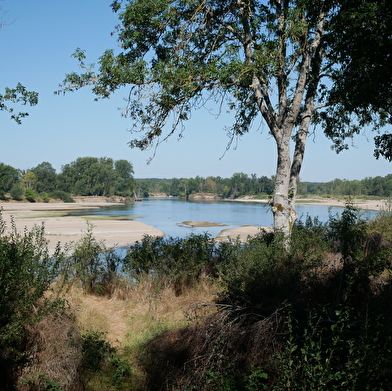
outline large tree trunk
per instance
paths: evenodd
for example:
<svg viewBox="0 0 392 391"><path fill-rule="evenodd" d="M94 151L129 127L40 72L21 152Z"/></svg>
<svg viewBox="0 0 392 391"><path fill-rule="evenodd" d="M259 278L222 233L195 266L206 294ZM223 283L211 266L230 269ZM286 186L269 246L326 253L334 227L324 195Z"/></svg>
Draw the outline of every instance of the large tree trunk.
<svg viewBox="0 0 392 391"><path fill-rule="evenodd" d="M297 214L295 210L295 197L292 196L296 193L296 185L292 183L291 178L290 138L291 131L286 129L281 137L277 139L277 147L278 157L275 182L274 190L274 194L272 202L272 210L274 218L274 224L275 232L282 232L288 239L291 235L293 225L297 218ZM295 189L291 187L295 185Z"/></svg>

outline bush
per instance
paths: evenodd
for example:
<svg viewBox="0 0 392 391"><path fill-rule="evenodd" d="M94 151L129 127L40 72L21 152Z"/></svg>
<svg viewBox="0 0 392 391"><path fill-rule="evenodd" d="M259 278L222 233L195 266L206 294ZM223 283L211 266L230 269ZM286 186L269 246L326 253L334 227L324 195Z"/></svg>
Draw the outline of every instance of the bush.
<svg viewBox="0 0 392 391"><path fill-rule="evenodd" d="M42 194L41 192L40 198L41 198L43 202L48 203L49 203L50 199L49 195L47 194L49 193L44 192Z"/></svg>
<svg viewBox="0 0 392 391"><path fill-rule="evenodd" d="M145 344L140 357L141 366L148 374L147 387L152 390L177 389L222 390L272 390L276 391L317 389L340 390L373 390L389 389L389 380L392 376L392 361L390 353L392 346L392 312L390 304L392 298L391 259L391 246L369 230L369 225L349 204L340 217L331 216L327 226L307 220L294 226L290 249L286 250L284 238L278 235L261 235L244 244L236 243L230 249L222 248L228 259L219 265L221 288L217 302L218 313L191 326L181 329L164 331Z"/></svg>
<svg viewBox="0 0 392 391"><path fill-rule="evenodd" d="M90 389L109 389L126 390L130 389L131 375L131 365L118 354L118 349L114 348L106 339L105 333L94 330L88 330L82 337L82 352L81 371L82 375L83 389L86 389L86 385L90 383ZM94 378L96 378L96 383L94 383Z"/></svg>
<svg viewBox="0 0 392 391"><path fill-rule="evenodd" d="M325 236L325 227L316 220L307 219L305 223L299 222L294 226L290 246L290 251L287 251L285 241L282 235L261 232L258 236L249 239L247 243L239 245L236 251L231 251L226 261L219 264L220 284L222 288L218 296L218 303L244 306L273 307L280 306L284 300L298 300L304 277L311 276L316 267L321 265L322 260L328 249L328 245Z"/></svg>
<svg viewBox="0 0 392 391"><path fill-rule="evenodd" d="M50 197L55 199L59 199L66 203L73 203L75 202L73 198L67 193L63 191L59 190L57 190L51 193L50 192Z"/></svg>
<svg viewBox="0 0 392 391"><path fill-rule="evenodd" d="M24 194L22 186L18 183L13 186L10 191L11 198L17 201L21 201Z"/></svg>
<svg viewBox="0 0 392 391"><path fill-rule="evenodd" d="M29 347L26 338L28 329L45 314L58 307L59 302L50 300L45 294L58 274L59 267L60 249L53 255L49 254L46 240L44 236L44 227L36 227L29 231L25 230L23 235L18 233L12 220L10 234L5 234L5 223L0 212L0 382L5 390L12 389L15 381L17 369L26 364L29 354Z"/></svg>
<svg viewBox="0 0 392 391"><path fill-rule="evenodd" d="M30 188L27 188L24 193L24 194L26 198L29 202L36 202L36 198L37 196L34 190Z"/></svg>
<svg viewBox="0 0 392 391"><path fill-rule="evenodd" d="M356 319L351 307L344 306L340 307L325 309L332 316L328 318L319 312L310 311L304 324L299 323L298 315L291 309L287 312L288 332L288 337L286 341L286 349L278 356L279 366L279 378L272 389L279 391L291 390L295 391L324 389L331 390L389 390L392 373L392 361L390 355L392 347L392 338L390 331L392 324L392 318L390 310L388 316L370 312L370 318Z"/></svg>
<svg viewBox="0 0 392 391"><path fill-rule="evenodd" d="M207 274L212 272L208 266L212 266L216 258L215 249L216 244L209 234L205 233L200 235L191 234L184 238L170 238L154 237L147 235L143 237L142 241L130 247L124 260L124 268L131 277L139 281L148 276L151 277L158 286L171 286L175 290L177 294L181 294L183 288L192 284L199 279L203 273Z"/></svg>
<svg viewBox="0 0 392 391"><path fill-rule="evenodd" d="M111 294L115 287L115 282L117 281L119 265L121 260L114 250L106 248L104 241L97 241L93 235L93 225L87 221L87 232L83 235L81 239L72 246L70 256L68 256L62 267L62 271L63 277L67 280L73 280L81 285L86 292L102 295L107 294Z"/></svg>

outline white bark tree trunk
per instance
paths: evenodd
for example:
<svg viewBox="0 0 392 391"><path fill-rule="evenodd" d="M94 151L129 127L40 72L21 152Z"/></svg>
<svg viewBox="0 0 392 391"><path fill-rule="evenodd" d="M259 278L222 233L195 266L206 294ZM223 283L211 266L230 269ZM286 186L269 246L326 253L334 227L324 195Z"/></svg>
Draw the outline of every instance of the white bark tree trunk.
<svg viewBox="0 0 392 391"><path fill-rule="evenodd" d="M285 237L290 237L293 225L297 217L295 210L295 206L291 197L292 192L290 180L291 165L290 150L290 137L291 131L287 130L283 134L281 138L277 139L277 147L278 157L273 198L272 203L272 210L274 218L274 225L275 231L283 233Z"/></svg>
<svg viewBox="0 0 392 391"><path fill-rule="evenodd" d="M276 142L278 155L274 191L271 206L274 218L274 231L283 233L286 238L286 247L289 248L292 229L297 217L295 205L300 172L302 166L306 142L313 113L320 107L315 107L315 98L317 94L317 87L320 80L323 51L322 41L325 31L327 11L320 8L316 27L310 40L308 31L305 27L300 41L303 43L301 55L297 56L298 64L295 68L297 73L296 84L293 90L289 91L291 69L288 65L290 56L287 52L286 27L287 5L279 0L275 0L276 11L279 15L278 22L279 51L278 56L279 69L277 78L278 90L278 102L277 109L273 106L269 93L269 86L266 80L253 74L251 87L261 114L266 122ZM250 66L254 66L252 42L249 24L244 18L244 30L247 34L243 42L246 59ZM293 156L291 161L290 145L293 135L295 139L295 144ZM297 128L295 136L292 132Z"/></svg>

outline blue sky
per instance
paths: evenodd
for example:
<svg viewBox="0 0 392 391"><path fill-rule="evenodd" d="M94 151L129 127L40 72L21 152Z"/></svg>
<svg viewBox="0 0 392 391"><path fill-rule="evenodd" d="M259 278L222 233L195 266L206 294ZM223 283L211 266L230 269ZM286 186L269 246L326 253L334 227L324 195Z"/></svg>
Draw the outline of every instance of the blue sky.
<svg viewBox="0 0 392 391"><path fill-rule="evenodd" d="M155 157L150 164L145 164L154 151L141 151L129 148L127 144L134 136L126 130L132 127L130 120L122 117L118 108L123 106L124 93L120 91L108 100L95 102L94 97L88 89L63 96L53 95L67 72L77 71L77 62L70 56L78 46L86 51L89 62L95 62L105 49L116 48L116 37L110 35L118 21L117 16L110 9L111 0L0 0L1 16L0 23L7 23L0 31L0 91L4 92L4 87L14 87L20 81L27 89L39 92L39 105L28 109L30 116L25 119L22 125L16 125L6 113L0 112L1 135L0 162L22 169L28 169L48 160L59 173L62 165L84 156L106 157L129 160L134 166L135 178L161 178L207 176L230 177L234 172L271 176L275 171L276 158L275 145L263 123L256 123L254 130L239 140L236 150L231 149L221 158L229 140L224 129L232 121L229 115L217 119L203 109L194 113L192 120L187 123L183 138L179 140L174 136L160 146ZM373 137L371 132L356 138L354 147L338 155L329 148L331 144L319 131L309 140L301 176L302 181L328 181L335 178L346 179L362 179L366 177L384 176L392 172L391 164L384 160L377 161L373 156Z"/></svg>

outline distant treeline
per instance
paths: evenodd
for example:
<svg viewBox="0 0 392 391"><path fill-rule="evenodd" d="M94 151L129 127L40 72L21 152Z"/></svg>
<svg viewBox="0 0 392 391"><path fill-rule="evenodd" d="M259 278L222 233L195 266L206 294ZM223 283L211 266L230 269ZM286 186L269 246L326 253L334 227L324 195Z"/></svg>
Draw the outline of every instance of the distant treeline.
<svg viewBox="0 0 392 391"><path fill-rule="evenodd" d="M126 197L133 195L135 187L132 164L126 160L114 160L110 158L81 157L70 163L63 166L60 173L56 173L56 171L50 163L44 162L32 168L25 170L19 170L9 165L0 162L0 198L4 199L8 197L17 200L25 198L33 202L37 200L47 201L51 198L59 198L65 201L72 201L69 195L96 196L112 196L114 195Z"/></svg>
<svg viewBox="0 0 392 391"><path fill-rule="evenodd" d="M197 193L213 193L223 198L236 198L249 195L253 196L264 195L266 196L272 194L275 180L273 176L269 178L265 176L258 177L254 174L248 175L244 173L236 173L230 178L214 177L210 176L205 178L198 176L194 178L152 179L136 179L137 190L140 195L146 197L152 194L157 194L161 193L173 196L180 196L182 197ZM299 185L299 195L314 195L321 196L325 195L340 196L373 196L388 197L392 195L392 173L384 177L378 176L373 178L368 177L362 180L347 180L335 179L329 182L301 182Z"/></svg>
<svg viewBox="0 0 392 391"><path fill-rule="evenodd" d="M44 201L55 198L71 201L70 195L93 196L147 197L154 194L183 197L198 193L212 193L222 198L236 198L244 196L255 196L266 197L272 193L274 188L274 177L263 176L259 177L255 174L236 173L230 178L215 177L211 176L207 177L160 179L156 178L142 179L135 179L132 163L126 160L114 160L110 158L83 157L63 166L58 174L50 163L44 162L32 168L25 170L20 170L0 162L0 199L11 198L17 200L25 198L31 201L39 200ZM329 182L300 182L299 187L299 195L338 196L371 196L388 197L392 195L392 174L382 177L366 178L362 180L347 180L335 179Z"/></svg>

